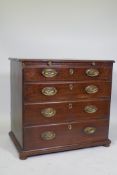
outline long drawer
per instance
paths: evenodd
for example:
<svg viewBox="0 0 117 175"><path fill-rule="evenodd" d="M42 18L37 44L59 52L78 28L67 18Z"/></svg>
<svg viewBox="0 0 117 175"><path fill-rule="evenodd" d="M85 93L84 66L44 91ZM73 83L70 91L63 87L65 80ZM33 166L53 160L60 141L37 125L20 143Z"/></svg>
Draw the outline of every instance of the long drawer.
<svg viewBox="0 0 117 175"><path fill-rule="evenodd" d="M49 103L29 104L24 105L24 125L34 125L41 124L56 123L60 123L68 121L72 121L87 120L91 120L95 118L99 119L103 118L107 118L108 119L110 107L110 100L106 99L98 99L100 100L95 99L89 100L89 99L87 100L80 100L75 102L73 101L67 102Z"/></svg>
<svg viewBox="0 0 117 175"><path fill-rule="evenodd" d="M67 123L59 125L51 125L41 126L27 127L24 128L24 149L27 150L40 149L44 149L52 147L56 147L65 146L76 144L83 142L87 143L88 142L92 143L91 142L100 140L104 140L108 138L108 120L94 120L94 121L78 123L77 122L73 123Z"/></svg>
<svg viewBox="0 0 117 175"><path fill-rule="evenodd" d="M83 98L102 97L110 97L111 95L111 82L101 81L91 81L87 82L75 82L59 83L61 82L53 83L24 83L24 101L27 102L39 102L48 101L48 102L64 100L74 100L79 98Z"/></svg>
<svg viewBox="0 0 117 175"><path fill-rule="evenodd" d="M57 67L54 65L53 67L49 67L43 66L45 67L39 67L25 68L23 73L24 75L24 81L62 81L62 80L67 81L71 81L92 80L111 80L112 74L112 68L109 66L89 66L79 67L75 67L75 65L70 67L61 67L63 66Z"/></svg>

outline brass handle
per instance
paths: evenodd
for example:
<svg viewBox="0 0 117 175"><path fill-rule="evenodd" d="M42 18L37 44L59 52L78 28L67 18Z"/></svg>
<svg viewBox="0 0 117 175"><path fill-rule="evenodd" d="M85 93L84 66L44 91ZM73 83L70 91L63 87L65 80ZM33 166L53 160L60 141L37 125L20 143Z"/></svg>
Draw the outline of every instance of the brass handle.
<svg viewBox="0 0 117 175"><path fill-rule="evenodd" d="M98 87L94 85L90 85L86 87L85 90L88 94L93 94L98 92Z"/></svg>
<svg viewBox="0 0 117 175"><path fill-rule="evenodd" d="M84 129L84 133L88 135L94 134L96 132L96 128L94 127L87 127Z"/></svg>
<svg viewBox="0 0 117 175"><path fill-rule="evenodd" d="M51 78L56 76L58 72L54 69L46 68L48 69L44 69L42 72L42 75L47 78Z"/></svg>
<svg viewBox="0 0 117 175"><path fill-rule="evenodd" d="M96 106L93 105L89 105L84 108L84 109L86 113L94 113L98 110Z"/></svg>
<svg viewBox="0 0 117 175"><path fill-rule="evenodd" d="M56 136L55 132L51 131L45 131L47 132L43 132L41 135L41 138L44 140L48 140L46 141L50 140L53 140Z"/></svg>
<svg viewBox="0 0 117 175"><path fill-rule="evenodd" d="M99 71L96 69L94 69L90 68L92 69L87 69L86 72L87 76L94 77L95 77L99 75Z"/></svg>
<svg viewBox="0 0 117 175"><path fill-rule="evenodd" d="M69 74L72 75L74 74L74 69L70 68L69 70Z"/></svg>
<svg viewBox="0 0 117 175"><path fill-rule="evenodd" d="M57 93L57 89L54 87L46 87L42 89L42 94L46 95L47 96L52 96L56 94Z"/></svg>
<svg viewBox="0 0 117 175"><path fill-rule="evenodd" d="M49 118L55 116L56 112L57 111L53 108L46 108L42 110L41 113L44 117Z"/></svg>

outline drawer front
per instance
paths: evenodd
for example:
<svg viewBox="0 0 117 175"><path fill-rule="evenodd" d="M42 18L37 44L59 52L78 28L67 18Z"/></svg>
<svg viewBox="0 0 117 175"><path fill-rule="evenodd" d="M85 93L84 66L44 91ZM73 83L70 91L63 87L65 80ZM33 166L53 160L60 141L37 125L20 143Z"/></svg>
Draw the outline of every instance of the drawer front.
<svg viewBox="0 0 117 175"><path fill-rule="evenodd" d="M53 147L65 146L75 144L79 144L82 142L89 142L107 139L108 135L108 120L96 120L94 121L78 123L68 123L60 125L44 126L34 127L30 127L24 128L24 148L25 150L38 149L43 149Z"/></svg>
<svg viewBox="0 0 117 175"><path fill-rule="evenodd" d="M25 68L24 71L24 81L57 81L55 80L59 81L63 80L67 81L74 80L80 81L81 80L94 80L103 79L107 80L107 79L111 80L112 74L112 68L108 66L104 67L105 66L96 67L92 66L76 67L75 66L71 67L66 67L68 68L62 67L57 67L53 66L55 67L49 67L31 68Z"/></svg>
<svg viewBox="0 0 117 175"><path fill-rule="evenodd" d="M50 83L43 84L41 83L25 83L24 86L24 98L25 102L36 102L49 101L49 102L53 101L68 100L72 100L80 98L84 98L101 97L110 97L111 93L111 82L91 81L86 83L87 82L76 83L72 82L66 83L56 83L58 84Z"/></svg>
<svg viewBox="0 0 117 175"><path fill-rule="evenodd" d="M87 101L71 102L58 103L40 104L32 104L24 105L24 125L35 125L40 124L59 123L71 121L86 120L90 120L96 118L108 118L109 114L110 105L110 101L108 100L85 100Z"/></svg>

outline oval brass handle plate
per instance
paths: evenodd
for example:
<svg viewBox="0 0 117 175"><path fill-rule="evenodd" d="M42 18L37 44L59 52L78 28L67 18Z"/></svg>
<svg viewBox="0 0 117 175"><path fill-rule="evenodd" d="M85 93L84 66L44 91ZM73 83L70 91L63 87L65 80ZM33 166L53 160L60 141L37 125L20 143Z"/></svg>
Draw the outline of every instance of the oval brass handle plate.
<svg viewBox="0 0 117 175"><path fill-rule="evenodd" d="M46 96L52 96L56 94L57 93L57 89L54 87L46 87L42 89L42 94L44 94Z"/></svg>
<svg viewBox="0 0 117 175"><path fill-rule="evenodd" d="M46 108L42 110L41 113L44 117L49 118L53 117L54 115L55 117L56 111L54 108Z"/></svg>
<svg viewBox="0 0 117 175"><path fill-rule="evenodd" d="M51 131L46 131L41 134L41 138L44 140L48 140L46 141L50 140L53 140L56 136L55 132Z"/></svg>
<svg viewBox="0 0 117 175"><path fill-rule="evenodd" d="M47 78L51 78L56 76L58 72L54 69L48 68L46 70L45 68L42 72L42 75Z"/></svg>
<svg viewBox="0 0 117 175"><path fill-rule="evenodd" d="M90 85L86 87L85 90L88 94L93 94L98 92L98 87L94 85Z"/></svg>
<svg viewBox="0 0 117 175"><path fill-rule="evenodd" d="M86 113L94 113L99 109L95 106L93 105L89 105L85 107L84 110Z"/></svg>
<svg viewBox="0 0 117 175"><path fill-rule="evenodd" d="M87 76L94 77L98 76L99 75L99 71L100 70L96 69L90 68L92 69L87 69L86 72Z"/></svg>
<svg viewBox="0 0 117 175"><path fill-rule="evenodd" d="M87 127L84 129L84 133L90 135L95 133L96 132L96 128L94 127Z"/></svg>

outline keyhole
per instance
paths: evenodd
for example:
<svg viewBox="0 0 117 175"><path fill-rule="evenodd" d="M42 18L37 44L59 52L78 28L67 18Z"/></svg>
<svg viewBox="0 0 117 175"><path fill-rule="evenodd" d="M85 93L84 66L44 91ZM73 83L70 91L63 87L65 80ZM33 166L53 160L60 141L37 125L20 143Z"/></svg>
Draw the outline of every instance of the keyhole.
<svg viewBox="0 0 117 175"><path fill-rule="evenodd" d="M72 125L70 123L68 126L69 131L70 130L72 129Z"/></svg>
<svg viewBox="0 0 117 175"><path fill-rule="evenodd" d="M73 88L73 84L69 84L69 89L72 90Z"/></svg>
<svg viewBox="0 0 117 175"><path fill-rule="evenodd" d="M69 103L69 109L72 109L72 103Z"/></svg>

